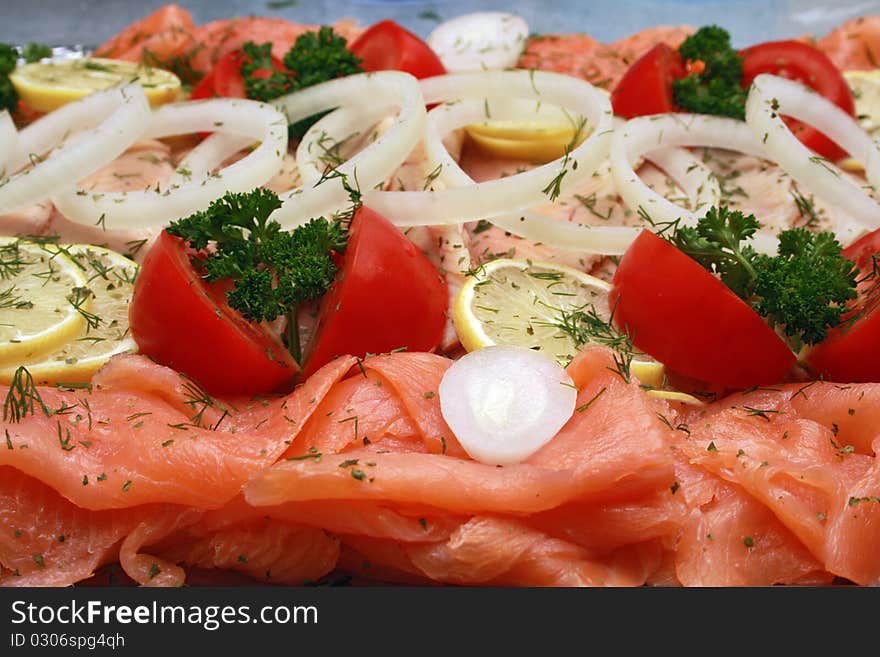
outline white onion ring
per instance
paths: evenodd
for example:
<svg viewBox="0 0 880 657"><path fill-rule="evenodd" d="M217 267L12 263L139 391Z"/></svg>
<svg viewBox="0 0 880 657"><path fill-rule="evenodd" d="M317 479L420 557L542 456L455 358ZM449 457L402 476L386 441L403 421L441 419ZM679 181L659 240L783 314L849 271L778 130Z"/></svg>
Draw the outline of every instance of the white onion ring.
<svg viewBox="0 0 880 657"><path fill-rule="evenodd" d="M81 128L88 128L71 138L46 159L0 183L0 214L12 212L47 198L56 190L69 185L72 180L90 175L117 157L140 137L150 118L150 109L142 88L136 83L94 94L70 103L32 124L17 134L15 153L6 166L9 171L18 170L30 160L30 154L41 156L64 140L70 133Z"/></svg>
<svg viewBox="0 0 880 657"><path fill-rule="evenodd" d="M8 167L7 164L11 159L18 137L18 132L9 112L4 109L0 114L0 179L5 178Z"/></svg>
<svg viewBox="0 0 880 657"><path fill-rule="evenodd" d="M880 205L853 182L845 178L837 168L826 159L815 155L794 136L781 118L781 114L803 121L815 127L839 145L864 166L869 183L876 187L880 182L880 149L854 119L834 104L812 90L794 81L766 74L755 77L746 102L746 120L755 138L763 143L768 156L797 182L828 203L844 211L858 222L859 226L838 226L838 238L848 241L864 230L880 227Z"/></svg>
<svg viewBox="0 0 880 657"><path fill-rule="evenodd" d="M370 189L381 183L399 167L420 140L424 130L426 113L422 94L417 80L409 74L396 71L382 71L345 77L320 84L274 100L273 104L285 113L289 122L294 123L324 111L374 98L381 102L394 102L401 109L394 125L374 142L335 169L339 176L322 180L308 187L303 186L280 195L283 205L271 216L289 230L306 222L311 218L334 213L350 205L349 194L343 183L362 189Z"/></svg>
<svg viewBox="0 0 880 657"><path fill-rule="evenodd" d="M693 211L668 200L647 186L635 172L634 165L645 155L660 148L671 147L700 146L727 149L761 157L765 156L761 145L744 122L715 116L680 114L663 114L636 118L629 121L613 135L611 149L611 171L619 194L630 209L645 213L655 222L667 222L682 219L683 224L694 225L705 212L699 212L697 208L717 204L720 199L720 190L708 167L703 167L698 173L704 177L704 192Z"/></svg>
<svg viewBox="0 0 880 657"><path fill-rule="evenodd" d="M372 104L366 107L343 106L337 109L321 119L309 128L297 148L296 153L297 166L304 185L312 185L321 179L329 167L339 166L340 162L329 162L325 151L353 136L361 136L396 108L394 104L382 103ZM331 146L327 146L324 142L329 142Z"/></svg>
<svg viewBox="0 0 880 657"><path fill-rule="evenodd" d="M610 143L612 124L612 110L608 97L587 82L558 74L532 71L505 71L501 72L469 73L434 77L422 81L422 88L428 103L466 99L492 99L495 107L500 108L499 100L526 98L567 108L584 117L593 129L589 137L569 153L567 158L560 158L535 169L505 178L467 186L435 191L411 192L371 191L364 194L365 204L389 218L399 226L453 224L484 218L488 219L536 205L546 196L543 191L555 180L560 179L559 192L565 193L594 172L606 157ZM436 123L432 122L427 127L425 141L428 158L432 161L442 161L445 151Z"/></svg>
<svg viewBox="0 0 880 657"><path fill-rule="evenodd" d="M514 235L552 247L581 252L616 255L622 254L638 235L641 229L623 226L587 226L560 220L535 212L525 211L495 216L490 221ZM433 125L435 132L430 129L428 143L429 167L440 171L439 178L449 187L463 187L476 184L445 148L441 138L454 129L486 119L483 102L465 101L457 104L437 107L429 113L429 126ZM702 185L703 171L706 177L711 173L699 159L683 149L663 149L647 156L678 181L695 204ZM533 101L516 100L497 106L490 104L490 111L493 117L503 120L520 119L531 114L549 121L573 121L571 115L561 108L544 104L536 107Z"/></svg>
<svg viewBox="0 0 880 657"><path fill-rule="evenodd" d="M201 142L188 153L180 163L169 184L180 184L196 179L201 179L207 176L225 160L254 143L253 138L230 134L220 133L215 133Z"/></svg>
<svg viewBox="0 0 880 657"><path fill-rule="evenodd" d="M164 105L155 112L143 137L155 139L181 134L221 129L226 133L262 143L246 156L213 176L169 185L164 190L127 192L90 192L69 187L52 197L53 202L67 218L79 223L94 225L101 216L107 230L136 226L142 228L159 228L173 220L203 209L227 192L246 192L262 185L272 178L281 167L287 144L286 122L282 114L270 105L249 100L219 98ZM222 146L229 143L223 135L214 134L208 140L223 140L215 152L223 152Z"/></svg>

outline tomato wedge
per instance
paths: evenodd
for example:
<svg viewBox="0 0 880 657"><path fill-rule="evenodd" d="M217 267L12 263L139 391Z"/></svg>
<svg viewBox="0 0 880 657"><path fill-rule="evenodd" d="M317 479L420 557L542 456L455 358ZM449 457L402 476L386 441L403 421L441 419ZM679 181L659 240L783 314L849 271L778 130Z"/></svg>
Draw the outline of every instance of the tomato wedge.
<svg viewBox="0 0 880 657"><path fill-rule="evenodd" d="M880 258L880 229L862 237L843 251L843 255L855 263L859 269L862 283L859 287L862 295L854 312L862 316L850 315L848 323L830 331L827 339L806 353L805 361L817 374L828 380L846 383L865 382L880 382L880 318L877 280L867 276L873 271L875 256Z"/></svg>
<svg viewBox="0 0 880 657"><path fill-rule="evenodd" d="M204 76L193 89L190 95L190 100L196 100L212 98L216 96L214 89L214 80L213 71Z"/></svg>
<svg viewBox="0 0 880 657"><path fill-rule="evenodd" d="M298 366L278 337L262 326L246 320L226 303L225 286L207 284L196 271L190 261L192 253L182 240L163 231L145 258L138 275L129 312L132 335L142 353L193 378L213 394L263 394L282 389L291 382L298 371Z"/></svg>
<svg viewBox="0 0 880 657"><path fill-rule="evenodd" d="M406 72L419 79L445 74L446 70L436 53L419 37L392 20L383 20L373 25L351 43L349 49L362 60L361 65L364 71L395 70Z"/></svg>
<svg viewBox="0 0 880 657"><path fill-rule="evenodd" d="M222 56L211 71L207 74L193 90L191 96L193 100L212 97L247 98L245 83L240 69L245 56L241 50L233 50ZM285 71L283 63L272 56L272 65L276 71ZM253 76L257 78L268 77L271 72L267 69L258 69Z"/></svg>
<svg viewBox="0 0 880 657"><path fill-rule="evenodd" d="M759 315L715 277L688 256L660 237L649 231L643 231L623 256L614 277L610 298L616 324L631 335L635 346L664 364L679 375L736 389L781 381L795 364L796 357L786 344Z"/></svg>
<svg viewBox="0 0 880 657"><path fill-rule="evenodd" d="M655 46L632 64L621 79L611 96L611 100L615 115L625 118L678 111L673 100L672 82L676 79L685 77L687 73L681 55L667 44L662 43Z"/></svg>
<svg viewBox="0 0 880 657"><path fill-rule="evenodd" d="M743 58L743 87L747 88L758 74L767 73L795 80L810 87L845 111L851 116L855 117L855 105L851 91L844 77L828 56L813 46L799 41L783 40L762 43L745 49L740 52ZM813 127L792 119L786 119L787 125L803 144L820 155L832 160L838 160L846 156L845 152L830 139Z"/></svg>
<svg viewBox="0 0 880 657"><path fill-rule="evenodd" d="M348 243L337 280L322 300L314 340L306 349L304 376L308 376L335 357L346 354L362 357L369 353L382 353L400 349L411 351L432 351L440 343L447 320L448 294L444 279L428 258L387 219L363 205L356 213L352 221Z"/></svg>

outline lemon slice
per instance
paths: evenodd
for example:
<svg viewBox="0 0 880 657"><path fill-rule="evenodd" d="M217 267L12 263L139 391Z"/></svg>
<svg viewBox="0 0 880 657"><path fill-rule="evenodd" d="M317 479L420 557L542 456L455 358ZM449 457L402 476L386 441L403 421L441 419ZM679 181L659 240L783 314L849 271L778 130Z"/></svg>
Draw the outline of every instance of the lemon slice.
<svg viewBox="0 0 880 657"><path fill-rule="evenodd" d="M576 141L576 128L570 124L549 124L496 120L467 126L466 131L467 135L480 149L489 154L512 159L523 159L538 162L546 162L565 156L566 150L577 146L588 134L583 130Z"/></svg>
<svg viewBox="0 0 880 657"><path fill-rule="evenodd" d="M37 384L52 384L87 381L111 357L117 354L137 352L137 346L129 332L128 312L138 268L137 264L114 251L91 245L73 245L60 248L80 269L91 303L91 322L50 353L16 363L14 367L0 369L0 382L7 383L11 380L16 366L25 365Z"/></svg>
<svg viewBox="0 0 880 657"><path fill-rule="evenodd" d="M17 68L8 76L23 102L39 112L50 112L67 103L98 91L133 81L140 82L151 105L156 106L179 99L181 91L181 81L176 75L166 70L140 65L129 61L98 58L82 58L78 59L54 60L31 63Z"/></svg>
<svg viewBox="0 0 880 657"><path fill-rule="evenodd" d="M76 264L53 246L6 238L0 241L0 366L16 366L21 361L41 356L80 334L84 330L91 304L80 292L86 284L85 276Z"/></svg>
<svg viewBox="0 0 880 657"><path fill-rule="evenodd" d="M650 397L675 402L679 402L687 405L698 406L706 406L705 402L690 394L674 390L666 389L647 389L646 394Z"/></svg>
<svg viewBox="0 0 880 657"><path fill-rule="evenodd" d="M856 114L861 124L869 133L873 133L880 129L880 70L871 70L869 71L845 71L843 74L852 91L855 103Z"/></svg>
<svg viewBox="0 0 880 657"><path fill-rule="evenodd" d="M471 351L494 345L520 346L536 350L555 359L564 366L578 353L579 348L573 337L574 331L564 328L571 323L574 313L585 312L595 317L598 323L609 324L611 313L608 298L610 287L608 283L572 268L551 263L509 259L498 259L485 264L469 276L454 302L452 318L462 345L466 350ZM659 388L664 384L664 366L639 353L632 361L631 370L643 385Z"/></svg>
<svg viewBox="0 0 880 657"><path fill-rule="evenodd" d="M853 94L857 119L862 127L874 137L880 128L880 70L860 71L844 71L843 74ZM841 167L848 171L859 171L863 169L862 164L851 158L848 158L839 163Z"/></svg>

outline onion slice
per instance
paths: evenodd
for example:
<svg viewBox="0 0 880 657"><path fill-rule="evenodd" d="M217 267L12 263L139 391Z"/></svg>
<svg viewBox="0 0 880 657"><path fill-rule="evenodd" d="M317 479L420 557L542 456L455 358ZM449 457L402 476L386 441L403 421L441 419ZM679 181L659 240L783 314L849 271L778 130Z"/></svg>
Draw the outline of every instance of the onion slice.
<svg viewBox="0 0 880 657"><path fill-rule="evenodd" d="M577 390L565 370L554 360L532 350L520 347L492 346L469 353L452 364L441 381L439 392L442 415L464 449L474 459L490 465L509 465L526 459L551 440L573 414L577 398Z"/></svg>
<svg viewBox="0 0 880 657"><path fill-rule="evenodd" d="M150 118L150 109L142 88L136 83L93 94L70 103L40 119L18 133L14 153L6 165L6 171L16 171L34 159L34 165L0 183L0 214L12 212L47 198L56 190L70 185L70 181L90 175L116 158L141 136ZM56 151L44 159L39 159L53 148L60 146ZM69 136L78 129L83 131Z"/></svg>
<svg viewBox="0 0 880 657"><path fill-rule="evenodd" d="M18 132L9 112L4 109L0 114L0 180L6 176L7 164L11 159L12 154L15 148L18 137Z"/></svg>
<svg viewBox="0 0 880 657"><path fill-rule="evenodd" d="M306 132L296 150L296 160L303 184L314 185L330 170L342 164L340 149L350 140L362 136L382 119L396 109L394 104L382 103L381 98L378 103L363 107L344 106L337 109L318 121Z"/></svg>
<svg viewBox="0 0 880 657"><path fill-rule="evenodd" d="M188 153L180 163L169 183L178 185L193 179L201 179L206 177L224 161L254 143L254 139L233 134L215 133L201 142Z"/></svg>
<svg viewBox="0 0 880 657"><path fill-rule="evenodd" d="M441 60L447 71L453 73L512 68L516 65L524 49L529 30L527 22L520 16L505 12L475 12L460 16L440 24L427 36L427 43Z"/></svg>
<svg viewBox="0 0 880 657"><path fill-rule="evenodd" d="M403 162L420 140L424 131L426 112L421 90L417 79L406 73L395 71L381 71L344 77L301 90L274 100L273 104L285 113L288 121L294 123L327 110L354 104L360 106L364 99L377 99L381 103L393 103L401 109L394 125L377 139L346 162L334 167L335 175L281 194L283 204L271 217L289 229L304 224L311 218L336 212L350 205L349 192L345 189L346 183L350 188L370 189L384 182Z"/></svg>
<svg viewBox="0 0 880 657"><path fill-rule="evenodd" d="M585 81L554 73L518 70L498 72L470 73L432 77L421 82L426 102L466 103L465 112L473 112L476 99L490 118L507 116L502 108L513 100L524 98L565 108L584 120L591 130L590 135L566 156L534 169L505 178L467 186L435 191L369 191L364 194L364 203L401 226L452 224L518 212L565 193L593 174L608 154L612 129L612 109L607 96ZM451 159L442 144L443 129L451 129L449 124L442 126L439 119L429 123L424 137L428 160L441 164ZM447 105L441 109L452 110L456 104ZM454 113L459 121L472 122Z"/></svg>
<svg viewBox="0 0 880 657"><path fill-rule="evenodd" d="M262 185L272 178L281 167L287 146L287 125L283 115L270 105L250 100L218 98L164 105L155 112L143 137L156 139L181 134L222 129L228 135L261 142L251 153L216 174L206 177L171 181L164 189L132 192L93 192L70 187L54 195L52 201L65 216L75 222L93 225L100 219L107 230L134 227L153 229L161 228L171 221L204 209L214 200L229 192L246 192ZM207 139L199 158L205 155L220 157L243 141L236 142L221 134L216 133ZM208 165L206 158L200 165L203 169Z"/></svg>
<svg viewBox="0 0 880 657"><path fill-rule="evenodd" d="M764 150L744 122L726 118L702 115L678 114L662 114L632 119L615 131L612 139L610 160L612 173L617 189L627 206L657 223L680 220L687 225L695 224L709 206L717 204L720 199L720 188L710 169L704 165L694 170L688 180L677 177L676 181L684 187L698 191L696 205L692 210L672 202L648 187L635 172L634 165L646 155L659 149L671 147L710 147L727 149L764 157Z"/></svg>
<svg viewBox="0 0 880 657"><path fill-rule="evenodd" d="M840 171L832 162L813 153L796 138L782 119L782 115L789 116L812 125L839 145L864 166L868 182L876 188L880 183L880 149L856 121L837 106L812 90L794 81L766 74L755 77L749 92L746 105L746 121L755 138L761 142L769 157L794 179L826 202L842 210L855 219L858 225L837 226L837 237L846 243L865 230L880 227L880 205Z"/></svg>

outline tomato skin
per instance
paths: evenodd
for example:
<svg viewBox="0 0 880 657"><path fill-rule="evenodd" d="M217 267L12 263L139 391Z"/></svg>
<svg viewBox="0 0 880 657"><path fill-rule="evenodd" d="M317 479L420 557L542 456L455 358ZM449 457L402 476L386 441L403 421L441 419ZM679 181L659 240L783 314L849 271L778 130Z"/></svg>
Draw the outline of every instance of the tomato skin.
<svg viewBox="0 0 880 657"><path fill-rule="evenodd" d="M880 382L880 350L876 347L880 341L880 312L875 308L848 330L836 329L829 331L829 336L824 341L807 352L805 359L807 363L817 376L821 376L825 380L843 383Z"/></svg>
<svg viewBox="0 0 880 657"><path fill-rule="evenodd" d="M138 274L129 311L131 332L142 353L193 378L213 394L263 394L279 390L291 382L298 370L297 365L279 339L262 326L248 321L226 304L225 297L227 287L207 284L191 265L189 251L182 240L163 231L146 256Z"/></svg>
<svg viewBox="0 0 880 657"><path fill-rule="evenodd" d="M625 118L678 111L673 100L672 81L686 76L687 72L681 55L667 44L661 43L651 49L630 66L612 93L611 100L615 115Z"/></svg>
<svg viewBox="0 0 880 657"><path fill-rule="evenodd" d="M880 382L880 313L875 303L861 319L857 320L849 327L839 327L830 331L826 340L809 350L804 357L807 363L816 374L827 380L844 383L871 382ZM848 259L855 262L860 271L860 277L864 277L873 270L873 256L880 254L880 230L876 230L859 239L843 251L843 255ZM863 290L872 287L876 282L871 280L865 282L860 286Z"/></svg>
<svg viewBox="0 0 880 657"><path fill-rule="evenodd" d="M409 73L419 79L446 74L446 70L436 53L419 37L392 20L383 20L373 25L350 44L349 49L362 60L361 67L367 72L383 70L396 70Z"/></svg>
<svg viewBox="0 0 880 657"><path fill-rule="evenodd" d="M190 100L198 100L216 97L216 93L214 91L214 80L213 71L210 72L202 78L202 79L193 89L190 96Z"/></svg>
<svg viewBox="0 0 880 657"><path fill-rule="evenodd" d="M665 364L670 370L691 378L735 388L775 383L783 379L796 362L795 356L785 343L760 316L716 278L688 256L660 237L645 229L623 256L614 277L610 300L618 326L629 332L636 347Z"/></svg>
<svg viewBox="0 0 880 657"><path fill-rule="evenodd" d="M216 97L235 98L247 98L245 83L240 69L245 56L241 50L233 50L222 56L211 71L205 76L193 90L190 98L193 100ZM275 70L282 72L286 71L282 62L276 58L272 57L272 64ZM253 76L257 78L268 77L271 72L266 69L258 69Z"/></svg>
<svg viewBox="0 0 880 657"><path fill-rule="evenodd" d="M761 43L740 51L743 61L743 87L747 88L758 74L767 73L795 80L810 87L855 118L855 106L851 91L843 75L825 53L808 44L793 40L784 40ZM786 119L787 125L803 144L818 154L831 160L838 160L846 156L846 152L827 137L813 127L792 119Z"/></svg>
<svg viewBox="0 0 880 657"><path fill-rule="evenodd" d="M304 376L308 376L335 357L346 354L363 357L368 353L381 353L403 348L409 351L432 351L440 344L446 323L448 304L448 293L443 277L425 255L387 219L363 205L353 217L347 248L340 264L341 273L321 302L315 338L306 350Z"/></svg>
<svg viewBox="0 0 880 657"><path fill-rule="evenodd" d="M849 260L855 263L860 270L865 274L870 273L872 266L872 257L880 253L880 228L861 237L852 244L843 250L842 255Z"/></svg>

